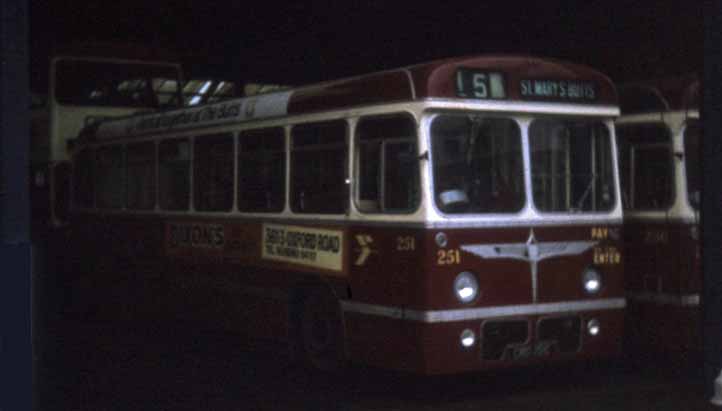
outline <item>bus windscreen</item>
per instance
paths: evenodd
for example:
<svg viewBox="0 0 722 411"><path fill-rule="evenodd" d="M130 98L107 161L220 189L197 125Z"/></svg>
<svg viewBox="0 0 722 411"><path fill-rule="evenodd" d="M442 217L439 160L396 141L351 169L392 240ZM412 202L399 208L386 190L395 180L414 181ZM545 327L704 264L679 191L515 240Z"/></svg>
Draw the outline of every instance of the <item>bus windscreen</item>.
<svg viewBox="0 0 722 411"><path fill-rule="evenodd" d="M539 119L532 122L529 129L534 203L539 210L546 212L595 212L611 210L615 202L614 189L614 175L611 139L607 127L599 122L592 122L556 119Z"/></svg>

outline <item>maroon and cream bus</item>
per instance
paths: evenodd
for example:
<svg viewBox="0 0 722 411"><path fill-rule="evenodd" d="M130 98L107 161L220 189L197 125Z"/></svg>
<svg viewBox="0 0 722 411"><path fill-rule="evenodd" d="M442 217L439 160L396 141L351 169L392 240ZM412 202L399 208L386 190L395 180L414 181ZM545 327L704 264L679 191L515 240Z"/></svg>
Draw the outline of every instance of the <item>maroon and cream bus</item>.
<svg viewBox="0 0 722 411"><path fill-rule="evenodd" d="M184 288L189 302L200 287L212 287L215 300L230 299L242 307L219 312L226 322L257 337L283 339L309 364L322 370L336 369L348 360L394 369L434 374L613 356L620 353L625 303L621 235L622 216L613 121L619 112L615 87L606 76L584 66L530 57L485 56L449 59L234 100L107 121L80 134L74 157L72 224L76 245L100 272L91 273L97 287L124 279L142 283L158 276L193 284Z"/></svg>
<svg viewBox="0 0 722 411"><path fill-rule="evenodd" d="M700 248L699 240L700 162L699 82L695 76L691 76L659 81L625 85L620 88L620 100L622 113L616 124L620 153L620 170L624 208L625 255L626 277L629 303L628 318L629 337L633 347L670 352L701 350L699 307L701 283Z"/></svg>

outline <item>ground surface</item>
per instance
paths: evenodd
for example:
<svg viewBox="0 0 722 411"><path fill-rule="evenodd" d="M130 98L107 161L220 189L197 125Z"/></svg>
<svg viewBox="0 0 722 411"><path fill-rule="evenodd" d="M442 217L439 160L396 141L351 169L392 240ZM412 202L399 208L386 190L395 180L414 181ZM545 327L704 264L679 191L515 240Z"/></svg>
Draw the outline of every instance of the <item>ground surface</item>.
<svg viewBox="0 0 722 411"><path fill-rule="evenodd" d="M35 370L36 386L35 409L42 410L461 410L716 410L704 396L702 381L696 367L671 366L664 361L632 366L627 363L563 366L444 377L422 378L355 366L342 378L311 377L302 369L289 363L281 346L263 342L250 342L244 337L211 325L179 320L160 315L132 319L82 313L55 313L37 321Z"/></svg>

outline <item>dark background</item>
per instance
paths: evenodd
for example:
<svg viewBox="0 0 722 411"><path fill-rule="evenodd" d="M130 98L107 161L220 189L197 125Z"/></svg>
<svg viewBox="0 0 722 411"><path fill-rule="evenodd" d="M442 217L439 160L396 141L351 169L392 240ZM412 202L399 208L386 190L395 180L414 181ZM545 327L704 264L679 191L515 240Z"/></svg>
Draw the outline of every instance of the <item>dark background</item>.
<svg viewBox="0 0 722 411"><path fill-rule="evenodd" d="M335 1L278 2L269 0L243 1L216 0L198 1L159 1L41 0L30 2L30 51L31 81L34 91L43 92L47 85L47 59L55 46L76 41L115 41L152 45L171 50L181 56L191 76L213 76L243 82L259 81L286 84L300 84L392 68L445 57L486 53L519 53L564 59L597 67L618 82L701 71L703 45L702 2L662 0L652 1L512 1L388 1L370 0L353 2Z"/></svg>

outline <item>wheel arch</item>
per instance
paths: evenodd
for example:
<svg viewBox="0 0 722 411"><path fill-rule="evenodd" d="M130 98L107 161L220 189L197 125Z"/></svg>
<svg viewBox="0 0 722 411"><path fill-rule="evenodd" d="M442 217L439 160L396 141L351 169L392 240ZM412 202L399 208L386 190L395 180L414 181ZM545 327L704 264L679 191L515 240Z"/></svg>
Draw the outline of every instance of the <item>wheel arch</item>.
<svg viewBox="0 0 722 411"><path fill-rule="evenodd" d="M333 300L340 321L342 350L345 359L348 359L349 355L347 340L347 336L346 319L341 304L342 300L351 298L351 289L349 284L345 281L332 279L319 275L302 278L292 286L289 294L288 315L288 340L291 357L295 360L300 359L301 348L299 336L303 303L310 293L319 292Z"/></svg>

